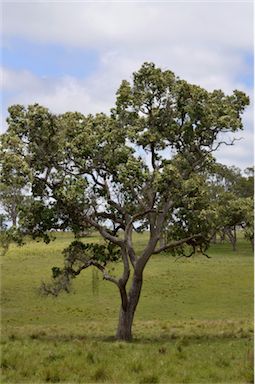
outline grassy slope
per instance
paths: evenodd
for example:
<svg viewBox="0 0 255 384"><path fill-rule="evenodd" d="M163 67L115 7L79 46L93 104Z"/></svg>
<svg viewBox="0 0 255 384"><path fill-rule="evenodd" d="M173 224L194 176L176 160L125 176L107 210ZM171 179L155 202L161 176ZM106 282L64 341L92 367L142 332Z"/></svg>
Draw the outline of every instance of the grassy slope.
<svg viewBox="0 0 255 384"><path fill-rule="evenodd" d="M253 263L249 244L240 240L238 250L234 255L229 245L214 245L210 250L211 260L200 256L190 259L180 259L176 261L167 254L159 255L151 260L146 269L143 291L136 315L134 327L135 342L131 344L114 342L112 338L114 334L118 316L119 300L115 286L108 282L99 281L99 295L92 295L91 270L86 270L74 283L74 290L70 295L64 294L57 298L39 296L37 289L41 281L49 279L50 270L53 265L62 266L61 250L72 240L70 234L58 234L58 239L47 246L42 243L29 243L21 248L12 246L8 254L2 257L2 367L3 371L2 382L66 382L79 383L103 382L116 383L150 383L162 382L169 383L250 382L252 378L252 352L253 286ZM146 235L141 235L136 238L137 250L141 249L146 240ZM98 238L90 237L89 241L98 241ZM121 265L115 267L117 273Z"/></svg>

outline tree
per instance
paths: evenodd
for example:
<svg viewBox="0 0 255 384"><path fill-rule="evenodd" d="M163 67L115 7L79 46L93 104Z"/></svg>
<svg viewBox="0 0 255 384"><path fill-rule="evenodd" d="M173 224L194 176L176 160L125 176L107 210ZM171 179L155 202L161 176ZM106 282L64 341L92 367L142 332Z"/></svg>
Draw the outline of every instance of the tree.
<svg viewBox="0 0 255 384"><path fill-rule="evenodd" d="M6 218L12 222L12 226L16 227L18 223L18 218L21 206L25 204L28 198L27 194L29 187L29 171L27 167L27 163L20 156L22 149L19 142L14 135L6 137L4 134L1 138L1 149L0 162L1 166L0 183L0 204L6 215ZM6 146L9 148L8 151L5 150Z"/></svg>
<svg viewBox="0 0 255 384"><path fill-rule="evenodd" d="M249 167L244 170L245 177L242 173L240 169L234 166L229 167L220 163L216 163L212 168L210 176L212 183L226 192L230 192L234 194L238 197L253 197L254 193L254 171L253 167Z"/></svg>
<svg viewBox="0 0 255 384"><path fill-rule="evenodd" d="M218 229L222 238L227 237L232 245L233 251L236 251L237 236L236 231L238 227L244 228L245 237L253 243L254 234L253 225L253 195L254 175L252 166L244 171L247 176L243 176L240 169L234 166L228 167L222 164L215 164L212 168L209 175L211 198L213 202L218 202Z"/></svg>
<svg viewBox="0 0 255 384"><path fill-rule="evenodd" d="M244 223L242 226L244 230L244 237L248 240L250 241L252 249L254 249L254 202L252 198L247 198L245 201L245 218Z"/></svg>
<svg viewBox="0 0 255 384"><path fill-rule="evenodd" d="M12 226L17 226L19 211L21 206L25 201L25 196L24 196L22 188L19 187L14 185L7 186L6 184L2 183L0 185L0 203L3 209L6 213L8 218L12 222Z"/></svg>
<svg viewBox="0 0 255 384"><path fill-rule="evenodd" d="M82 232L88 225L96 229L104 240L104 244L85 244L76 240L64 251L65 263L63 268L53 267L53 284L44 284L44 291L56 295L62 289L69 291L71 280L91 265L103 273L103 278L116 286L121 300L118 328L116 334L117 339L128 340L132 338L132 324L142 287L144 270L152 255L168 250L180 250L188 256L187 249L204 249L207 245L215 211L209 204L207 183L203 172L212 162L212 154L222 143L219 139L223 133L236 131L242 128L241 115L249 100L245 94L237 90L228 96L219 90L211 92L178 78L169 70L163 71L151 63L145 63L133 76L133 83L123 81L117 93L116 107L111 110L111 115L100 114L85 116L79 113L52 114L48 109L38 105L9 107L8 130L4 135L5 153L10 153L9 141L16 140L15 154L25 162L30 173L34 200L27 212L23 212L20 224L35 236L46 236L49 228L69 228ZM132 234L139 226L149 230L149 241L141 253L137 254L134 248ZM121 259L123 266L122 275L117 277L110 273L110 263ZM159 241L162 232L167 230L167 243L160 247Z"/></svg>
<svg viewBox="0 0 255 384"><path fill-rule="evenodd" d="M8 220L4 214L0 214L0 245L1 253L0 253L2 256L6 254L8 250L11 243L12 242L14 242L19 245L24 245L23 238L22 234L16 227L8 228L6 221Z"/></svg>
<svg viewBox="0 0 255 384"><path fill-rule="evenodd" d="M226 234L232 246L233 251L236 251L237 237L237 229L241 227L244 231L245 238L253 244L254 237L253 224L253 199L249 197L244 198L238 197L231 193L226 192L220 197L219 212L219 227L222 233Z"/></svg>
<svg viewBox="0 0 255 384"><path fill-rule="evenodd" d="M0 248L2 249L1 254L4 255L7 251L9 247L9 237L7 233L7 230L6 217L4 214L0 214Z"/></svg>

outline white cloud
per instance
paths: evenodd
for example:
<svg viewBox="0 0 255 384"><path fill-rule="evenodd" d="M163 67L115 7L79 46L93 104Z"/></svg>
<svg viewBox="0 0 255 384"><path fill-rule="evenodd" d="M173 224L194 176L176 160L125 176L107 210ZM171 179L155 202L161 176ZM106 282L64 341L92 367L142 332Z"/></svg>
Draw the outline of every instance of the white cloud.
<svg viewBox="0 0 255 384"><path fill-rule="evenodd" d="M3 36L8 37L13 36L21 38L26 38L35 42L56 43L95 49L101 57L101 67L97 76L104 92L113 93L122 78L126 78L145 61L153 61L158 65L173 70L178 75L208 88L222 88L226 91L231 91L234 86L235 76L238 71L243 71L246 65L242 53L253 49L252 21L252 3L186 2L133 3L75 2L3 2Z"/></svg>
<svg viewBox="0 0 255 384"><path fill-rule="evenodd" d="M252 157L253 149L253 136L251 132L250 133L246 132L245 135L239 135L239 137L242 137L242 140L234 142L234 146L224 146L216 153L216 157L218 161L229 166L233 165L237 165L239 168L244 169L248 167L253 165L253 155Z"/></svg>
<svg viewBox="0 0 255 384"><path fill-rule="evenodd" d="M46 77L42 78L38 77L27 71L13 71L6 69L2 69L3 77L3 91L9 91L3 100L5 104L9 105L18 103L23 104L32 104L37 102L48 107L53 111L57 113L62 113L67 111L78 110L86 113L95 113L101 111L102 109L106 112L110 106L103 103L98 100L93 99L93 95L90 94L85 82L79 80L73 77L67 76L57 79L48 78Z"/></svg>
<svg viewBox="0 0 255 384"><path fill-rule="evenodd" d="M70 2L4 2L3 7L3 14L4 32L9 35L24 36L49 43L53 42L76 45L86 47L90 46L110 47L121 44L126 45L130 48L144 44L149 46L158 44L163 40L173 44L178 40L180 44L190 45L211 44L221 40L221 44L231 46L235 48L241 47L246 49L252 47L252 32L250 28L252 20L252 3L187 2L131 3L102 3L78 2L74 3Z"/></svg>
<svg viewBox="0 0 255 384"><path fill-rule="evenodd" d="M2 88L3 91L18 91L23 90L28 93L29 93L34 89L38 90L40 87L41 83L40 79L27 70L17 71L11 70L7 68L1 68Z"/></svg>

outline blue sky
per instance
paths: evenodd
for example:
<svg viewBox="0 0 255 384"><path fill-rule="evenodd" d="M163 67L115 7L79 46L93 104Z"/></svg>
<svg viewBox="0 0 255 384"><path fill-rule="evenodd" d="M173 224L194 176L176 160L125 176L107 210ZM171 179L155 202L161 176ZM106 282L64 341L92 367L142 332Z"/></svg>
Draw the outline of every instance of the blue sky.
<svg viewBox="0 0 255 384"><path fill-rule="evenodd" d="M66 46L61 44L53 43L40 43L16 36L18 37L3 38L2 60L3 66L15 71L27 70L40 77L61 77L67 75L77 77L82 77L89 76L92 72L97 70L99 61L98 54L95 49L86 49L79 47Z"/></svg>
<svg viewBox="0 0 255 384"><path fill-rule="evenodd" d="M240 53L240 56L243 57L244 66L236 73L236 82L246 86L246 87L250 88L254 87L254 78L253 74L254 66L254 57L253 52L245 51Z"/></svg>
<svg viewBox="0 0 255 384"><path fill-rule="evenodd" d="M252 2L194 2L190 1L182 2L133 2L129 1L109 2L70 2L3 2L2 55L1 69L2 75L2 121L1 132L6 129L5 121L8 106L15 103L30 104L37 102L49 107L53 112L60 113L70 110L77 110L85 113L108 112L114 104L115 93L122 79L131 79L132 72L138 69L144 61L152 61L164 69L169 68L182 78L211 90L220 88L229 94L234 89L244 90L251 98L252 104L244 114L245 129L236 137L243 137L235 146L221 149L218 155L218 160L229 165L236 165L243 169L253 163L253 9Z"/></svg>

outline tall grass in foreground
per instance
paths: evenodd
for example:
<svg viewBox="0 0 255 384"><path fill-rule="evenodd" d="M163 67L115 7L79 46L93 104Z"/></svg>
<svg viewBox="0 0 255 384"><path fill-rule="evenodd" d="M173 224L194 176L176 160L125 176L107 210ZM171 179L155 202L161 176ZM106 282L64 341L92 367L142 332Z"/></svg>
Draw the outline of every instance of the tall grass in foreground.
<svg viewBox="0 0 255 384"><path fill-rule="evenodd" d="M72 239L69 233L57 234L57 239L48 246L42 243L30 242L22 248L13 246L2 259L2 277L1 281L2 301L2 354L1 359L2 383L45 383L49 382L92 383L253 383L253 261L249 244L240 238L237 252L232 252L229 244L214 244L208 253L212 256L210 260L198 255L191 259L181 259L176 261L168 254L159 255L151 260L145 272L143 289L134 324L134 343L121 343L113 340L119 308L119 299L116 288L108 282L99 281L98 294L93 294L92 270L87 270L74 282L72 294L61 294L58 298L38 296L40 281L49 279L52 265L61 266L63 261L61 251ZM141 249L146 239L144 234L136 237L137 250ZM98 237L92 236L87 241L99 241ZM115 270L117 274L122 265L117 265Z"/></svg>

